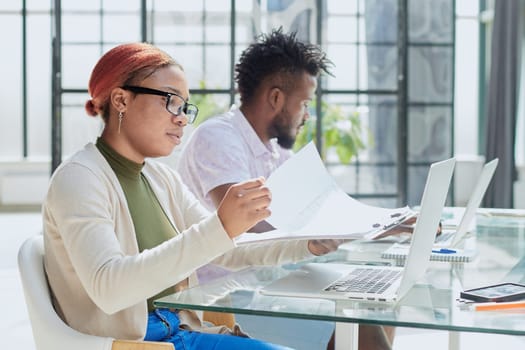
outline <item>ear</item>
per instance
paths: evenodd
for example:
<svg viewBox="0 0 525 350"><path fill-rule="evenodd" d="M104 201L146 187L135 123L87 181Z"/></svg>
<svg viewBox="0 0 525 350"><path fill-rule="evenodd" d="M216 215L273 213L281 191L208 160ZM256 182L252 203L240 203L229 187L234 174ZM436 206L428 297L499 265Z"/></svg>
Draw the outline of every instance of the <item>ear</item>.
<svg viewBox="0 0 525 350"><path fill-rule="evenodd" d="M285 101L285 95L283 91L279 88L278 87L274 87L269 90L268 97L268 102L271 107L273 111L281 111L284 105Z"/></svg>
<svg viewBox="0 0 525 350"><path fill-rule="evenodd" d="M119 87L116 87L118 88L114 88L111 92L110 99L111 106L118 111L125 111L126 107L127 107L130 96L130 94L125 90Z"/></svg>

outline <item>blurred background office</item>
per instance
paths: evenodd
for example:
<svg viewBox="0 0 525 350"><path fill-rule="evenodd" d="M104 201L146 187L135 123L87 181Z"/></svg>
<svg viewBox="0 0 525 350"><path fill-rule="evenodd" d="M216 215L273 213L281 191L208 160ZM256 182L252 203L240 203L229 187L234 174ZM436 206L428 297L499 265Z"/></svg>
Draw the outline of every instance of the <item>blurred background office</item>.
<svg viewBox="0 0 525 350"><path fill-rule="evenodd" d="M201 107L200 121L238 101L233 76L233 67L240 53L257 34L281 26L287 31L297 31L301 39L321 45L336 65L334 75L321 78L311 123L303 132L302 139L314 139L330 171L347 193L371 204L389 207L418 204L429 164L455 155L459 161L454 187L449 196L447 205L464 205L469 195L473 181L484 160L500 157L500 165L484 205L498 207L524 207L525 159L523 110L524 90L518 88L523 80L523 1L455 0L205 0L182 1L164 0L109 0L87 1L63 0L24 0L0 2L0 38L3 44L0 72L4 82L0 89L0 209L38 208L50 174L62 160L100 133L101 121L85 116L83 105L87 98L86 88L90 70L103 52L122 42L147 41L158 45L180 61L187 71L193 101ZM178 151L165 161L175 163Z"/></svg>

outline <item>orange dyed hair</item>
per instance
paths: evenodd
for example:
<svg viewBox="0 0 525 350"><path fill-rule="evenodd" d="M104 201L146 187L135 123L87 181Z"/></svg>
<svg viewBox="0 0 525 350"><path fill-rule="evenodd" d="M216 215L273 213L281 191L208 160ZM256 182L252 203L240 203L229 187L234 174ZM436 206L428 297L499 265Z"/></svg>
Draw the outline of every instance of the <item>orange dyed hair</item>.
<svg viewBox="0 0 525 350"><path fill-rule="evenodd" d="M96 116L100 114L106 122L109 117L109 101L111 92L114 88L129 84L138 83L146 78L157 70L164 67L174 65L183 68L173 58L163 51L153 45L145 43L131 43L117 46L103 55L93 69L89 82L88 89L91 99L86 102L85 107L87 113L91 116Z"/></svg>

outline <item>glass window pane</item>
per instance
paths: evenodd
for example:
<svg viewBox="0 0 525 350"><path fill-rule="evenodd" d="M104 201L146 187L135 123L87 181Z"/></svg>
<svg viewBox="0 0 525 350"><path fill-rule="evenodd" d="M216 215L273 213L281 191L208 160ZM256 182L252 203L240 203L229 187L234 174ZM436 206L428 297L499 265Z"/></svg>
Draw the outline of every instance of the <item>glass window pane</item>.
<svg viewBox="0 0 525 350"><path fill-rule="evenodd" d="M338 15L343 14L357 14L358 8L358 4L359 0L348 0L344 1L338 0L326 0L326 8L328 15L334 14Z"/></svg>
<svg viewBox="0 0 525 350"><path fill-rule="evenodd" d="M478 122L479 91L476 87L480 85L479 68L480 64L478 55L473 53L479 52L479 22L475 19L457 20L456 36L455 69L454 67L455 81L455 95L454 100L455 108L454 115L462 117L455 117L455 143L454 148L455 154L478 154L478 133L473 131L479 129Z"/></svg>
<svg viewBox="0 0 525 350"><path fill-rule="evenodd" d="M67 0L61 0L61 8L62 6L63 15L69 11L99 11L100 9L100 1L89 1Z"/></svg>
<svg viewBox="0 0 525 350"><path fill-rule="evenodd" d="M332 72L335 77L329 76L326 79L328 89L351 89L349 90L357 89L357 45L329 45L326 49L327 56L335 65Z"/></svg>
<svg viewBox="0 0 525 350"><path fill-rule="evenodd" d="M141 24L139 14L138 12L134 15L103 15L103 41L120 42L133 42L141 40Z"/></svg>
<svg viewBox="0 0 525 350"><path fill-rule="evenodd" d="M95 117L88 116L84 108L85 103L90 97L86 94L64 94L62 97L63 106L62 111L62 158L66 158L83 147L87 142L94 142L101 132L103 125L102 119L99 116Z"/></svg>
<svg viewBox="0 0 525 350"><path fill-rule="evenodd" d="M155 13L153 33L153 38L156 43L164 43L168 44L179 43L199 43L203 41L203 30L202 21L199 13L199 16L187 14L163 13Z"/></svg>
<svg viewBox="0 0 525 350"><path fill-rule="evenodd" d="M9 35L4 35L2 43L4 47L9 48L9 54L2 55L2 63L0 66L0 75L8 84L0 84L0 95L3 102L0 106L0 157L22 157L22 108L21 101L22 81L21 71L22 73L22 62L21 17L17 15L0 15L0 22L4 28L9 28ZM11 101L11 103L6 102Z"/></svg>
<svg viewBox="0 0 525 350"><path fill-rule="evenodd" d="M253 27L251 26L252 22L250 21L246 21L245 25L240 25L238 24L235 29L235 36L236 44L244 47L248 46L249 43L253 42L256 37L261 33L259 32L255 32Z"/></svg>
<svg viewBox="0 0 525 350"><path fill-rule="evenodd" d="M408 83L409 95L409 101L414 102L438 102L451 103L453 98L452 94L453 78L453 61L452 57L453 49L446 47L413 47L409 49L408 61L409 79Z"/></svg>
<svg viewBox="0 0 525 350"><path fill-rule="evenodd" d="M183 66L190 89L199 89L202 81L205 81L205 64L203 56L203 46L199 45L188 45L183 46L179 45L163 45L162 48Z"/></svg>
<svg viewBox="0 0 525 350"><path fill-rule="evenodd" d="M250 14L257 8L258 10L257 3L258 2L252 1L240 1L236 0L235 2L236 12L237 10L237 15L240 13L250 13Z"/></svg>
<svg viewBox="0 0 525 350"><path fill-rule="evenodd" d="M430 163L448 158L452 155L451 143L452 125L452 121L451 108L447 107L409 107L408 134L408 142L409 162L425 162Z"/></svg>
<svg viewBox="0 0 525 350"><path fill-rule="evenodd" d="M315 42L316 34L315 29L316 17L316 9L315 2L311 1L296 0L282 1L274 1L268 0L266 9L261 10L261 16L254 16L254 21L256 32L270 32L272 29L282 27L284 32L296 32L299 40L306 42Z"/></svg>
<svg viewBox="0 0 525 350"><path fill-rule="evenodd" d="M213 12L221 12L229 14L231 11L231 0L205 0L204 3L203 7L208 13ZM236 8L243 5L240 3L251 3L251 1L236 1ZM251 6L249 8L251 11Z"/></svg>
<svg viewBox="0 0 525 350"><path fill-rule="evenodd" d="M453 42L453 25L454 17L453 0L409 0L408 18L409 22L408 26L409 38L409 42L430 43L449 43Z"/></svg>
<svg viewBox="0 0 525 350"><path fill-rule="evenodd" d="M327 168L330 174L334 179L340 188L347 193L354 195L396 195L396 181L397 171L395 166L372 166L359 164L341 165L335 165L329 164ZM384 178L393 179L395 181L384 181Z"/></svg>
<svg viewBox="0 0 525 350"><path fill-rule="evenodd" d="M26 7L28 11L49 11L51 7L51 1L33 0L26 0ZM21 6L22 1L4 1L2 5L0 5L0 9L5 6L4 3L20 4L20 8Z"/></svg>
<svg viewBox="0 0 525 350"><path fill-rule="evenodd" d="M326 31L326 39L328 43L356 43L357 39L357 34L358 30L357 25L357 21L356 17L345 16L345 17L340 16L334 17L328 17L326 21L327 26Z"/></svg>
<svg viewBox="0 0 525 350"><path fill-rule="evenodd" d="M207 17L205 27L205 37L207 43L230 43L231 30L229 13L220 13L218 14L213 14Z"/></svg>
<svg viewBox="0 0 525 350"><path fill-rule="evenodd" d="M20 1L2 1L0 4L0 11L20 11L22 8L22 2ZM39 0L35 0L37 1Z"/></svg>
<svg viewBox="0 0 525 350"><path fill-rule="evenodd" d="M231 80L230 46L207 46L205 49L205 58L206 60L203 80L208 88L216 89L217 88L229 89Z"/></svg>
<svg viewBox="0 0 525 350"><path fill-rule="evenodd" d="M99 42L101 37L100 28L100 16L97 14L70 14L64 13L62 16L62 41L66 43L71 42L75 43L82 42Z"/></svg>
<svg viewBox="0 0 525 350"><path fill-rule="evenodd" d="M70 88L87 89L89 79L91 72L101 55L101 50L99 46L93 45L85 46L87 45L62 45L62 84L64 88Z"/></svg>
<svg viewBox="0 0 525 350"><path fill-rule="evenodd" d="M421 199L429 169L429 165L424 165L422 166L409 166L408 171L408 182L409 186L407 186L407 205L411 206L415 206L420 205Z"/></svg>
<svg viewBox="0 0 525 350"><path fill-rule="evenodd" d="M360 47L361 60L359 72L360 72L360 89L367 89L397 90L397 56L398 54L396 46L367 46L365 47Z"/></svg>
<svg viewBox="0 0 525 350"><path fill-rule="evenodd" d="M397 100L396 96L382 95L371 95L369 98L368 110L369 128L373 142L373 146L368 148L369 161L377 163L380 162L396 162L398 158L397 149L397 130L398 126L397 121Z"/></svg>
<svg viewBox="0 0 525 350"><path fill-rule="evenodd" d="M50 23L51 19L49 15L30 15L27 20L29 28L33 28L27 34L28 53L27 60L28 90L28 155L40 157L49 156L51 144L51 84L50 80L51 74L51 46L49 45L50 31Z"/></svg>
<svg viewBox="0 0 525 350"><path fill-rule="evenodd" d="M177 1L175 5L173 0L152 0L152 8L156 11L160 12L169 11L174 11L176 10L180 12L200 12L204 9L203 0L179 1Z"/></svg>
<svg viewBox="0 0 525 350"><path fill-rule="evenodd" d="M141 8L141 0L102 0L102 4L103 10L107 12L110 11L118 12L127 11L125 12L132 11L139 11Z"/></svg>
<svg viewBox="0 0 525 350"><path fill-rule="evenodd" d="M364 31L361 31L366 38L366 42L371 43L388 43L395 44L397 40L397 19L398 13L397 4L397 0L368 0L362 1L365 6L364 24L359 24L364 26Z"/></svg>
<svg viewBox="0 0 525 350"><path fill-rule="evenodd" d="M431 165L420 165L416 166L409 166L408 171L408 179L407 198L408 202L407 205L412 206L416 206L421 204L421 199L428 174L429 169ZM451 191L449 191L447 197L446 204L444 205L451 206Z"/></svg>
<svg viewBox="0 0 525 350"><path fill-rule="evenodd" d="M455 0L456 8L456 16L460 16L460 17L464 16L473 17L477 19L477 17L479 14L479 1L465 0Z"/></svg>

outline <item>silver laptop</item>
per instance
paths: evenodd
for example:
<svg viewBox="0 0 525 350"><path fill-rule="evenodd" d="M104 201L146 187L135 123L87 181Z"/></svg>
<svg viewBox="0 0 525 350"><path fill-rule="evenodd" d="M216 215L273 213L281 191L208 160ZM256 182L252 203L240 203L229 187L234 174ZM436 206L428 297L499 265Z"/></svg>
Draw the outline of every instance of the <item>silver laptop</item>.
<svg viewBox="0 0 525 350"><path fill-rule="evenodd" d="M260 292L267 295L322 298L335 299L349 299L384 302L395 302L401 299L417 280L423 277L427 269L436 231L446 199L452 176L455 163L455 158L431 164L421 202L421 210L414 229L412 242L406 262L405 267L356 265L328 263L310 263L267 285ZM365 291L362 287L369 287Z"/></svg>
<svg viewBox="0 0 525 350"><path fill-rule="evenodd" d="M497 158L485 164L480 175L468 202L459 224L456 228L443 228L442 234L436 238L435 246L456 248L468 232L474 218L492 178L498 164L498 158Z"/></svg>

